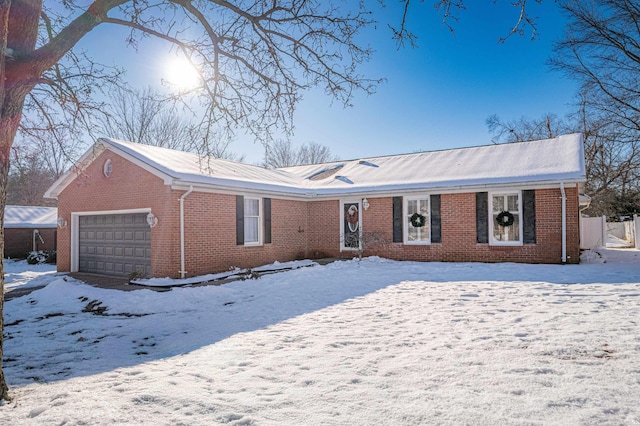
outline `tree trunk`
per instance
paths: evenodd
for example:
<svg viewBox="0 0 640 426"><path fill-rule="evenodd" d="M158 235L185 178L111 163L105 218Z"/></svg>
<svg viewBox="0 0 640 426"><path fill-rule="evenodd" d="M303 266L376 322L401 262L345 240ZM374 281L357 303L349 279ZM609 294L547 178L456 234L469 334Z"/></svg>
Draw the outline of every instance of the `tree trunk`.
<svg viewBox="0 0 640 426"><path fill-rule="evenodd" d="M10 399L2 365L3 352L4 310L4 245L4 217L6 201L8 177L10 162L10 149L16 134L17 129L20 121L20 114L8 119L0 119L0 401L5 400L9 401Z"/></svg>

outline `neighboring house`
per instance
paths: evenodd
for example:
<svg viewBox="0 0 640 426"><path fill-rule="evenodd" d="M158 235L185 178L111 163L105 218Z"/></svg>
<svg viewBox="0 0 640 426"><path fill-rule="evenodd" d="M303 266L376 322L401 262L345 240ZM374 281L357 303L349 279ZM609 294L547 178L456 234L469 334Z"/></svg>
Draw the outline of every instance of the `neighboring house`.
<svg viewBox="0 0 640 426"><path fill-rule="evenodd" d="M55 182L44 196L58 200L59 222L57 262L59 271L80 271L114 275L189 276L300 258L353 257L363 248L365 255L377 255L399 260L550 263L579 262L579 198L585 178L583 143L580 133L546 140L352 160L271 170L226 160L199 157L195 154L102 138L79 161L74 168Z"/></svg>
<svg viewBox="0 0 640 426"><path fill-rule="evenodd" d="M4 254L5 258L24 259L31 251L44 250L56 250L56 241L57 209L53 207L23 206L15 206L9 205L5 207L4 226Z"/></svg>

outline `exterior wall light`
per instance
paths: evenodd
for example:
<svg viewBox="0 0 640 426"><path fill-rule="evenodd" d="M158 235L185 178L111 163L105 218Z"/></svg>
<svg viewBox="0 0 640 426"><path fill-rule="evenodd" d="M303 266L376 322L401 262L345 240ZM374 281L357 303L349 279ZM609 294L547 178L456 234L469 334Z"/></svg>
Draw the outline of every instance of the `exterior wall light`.
<svg viewBox="0 0 640 426"><path fill-rule="evenodd" d="M66 228L67 226L67 221L62 217L58 217L57 222L57 226L60 228Z"/></svg>
<svg viewBox="0 0 640 426"><path fill-rule="evenodd" d="M152 228L154 228L158 223L158 218L151 212L147 214L146 219L147 224Z"/></svg>
<svg viewBox="0 0 640 426"><path fill-rule="evenodd" d="M367 199L368 198L363 198L362 201L362 205L365 211L368 210L368 209L370 205Z"/></svg>

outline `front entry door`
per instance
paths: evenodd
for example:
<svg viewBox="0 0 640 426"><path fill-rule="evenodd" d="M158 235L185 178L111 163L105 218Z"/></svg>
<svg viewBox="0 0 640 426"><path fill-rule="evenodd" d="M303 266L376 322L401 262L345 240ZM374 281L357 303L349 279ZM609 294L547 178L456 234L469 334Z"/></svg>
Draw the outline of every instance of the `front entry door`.
<svg viewBox="0 0 640 426"><path fill-rule="evenodd" d="M345 201L342 206L342 245L342 249L347 250L357 250L361 248L361 237L362 233L361 228L361 208L359 200L358 201L348 202Z"/></svg>

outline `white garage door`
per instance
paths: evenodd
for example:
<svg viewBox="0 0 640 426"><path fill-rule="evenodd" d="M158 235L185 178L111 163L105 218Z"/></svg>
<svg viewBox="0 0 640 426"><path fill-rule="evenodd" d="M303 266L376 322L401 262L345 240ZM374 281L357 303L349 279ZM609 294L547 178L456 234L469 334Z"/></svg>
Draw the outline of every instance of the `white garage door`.
<svg viewBox="0 0 640 426"><path fill-rule="evenodd" d="M149 226L146 222L146 213L136 213L134 214L123 214L79 216L79 272L84 272L118 276L129 276L134 272L139 276L150 277L150 263L151 251L150 238L151 234Z"/></svg>

